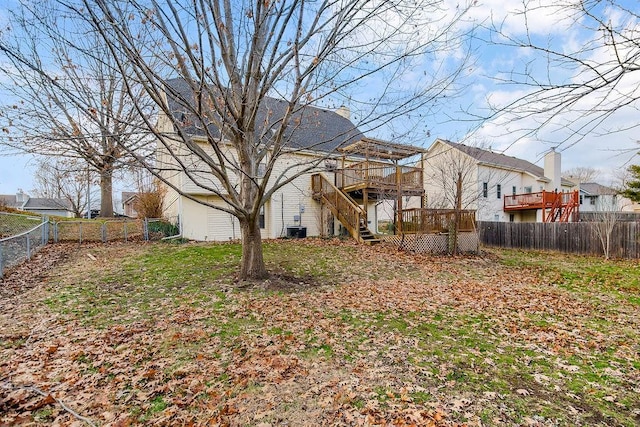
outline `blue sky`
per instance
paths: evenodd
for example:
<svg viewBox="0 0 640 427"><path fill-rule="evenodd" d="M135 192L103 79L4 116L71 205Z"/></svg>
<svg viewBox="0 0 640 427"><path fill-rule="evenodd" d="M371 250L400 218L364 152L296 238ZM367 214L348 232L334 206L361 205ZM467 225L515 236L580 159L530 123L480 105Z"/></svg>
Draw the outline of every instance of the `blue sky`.
<svg viewBox="0 0 640 427"><path fill-rule="evenodd" d="M624 109L610 116L607 121L579 140L572 138L567 126L579 113L571 110L549 120L549 125L532 136L523 135L522 129L536 127L540 117L531 117L518 121L506 116L482 123L469 121L470 117L460 113L459 109L469 109L479 115L488 114L487 99L500 106L520 97L528 90L522 86L499 84L496 78L504 78L510 72L530 65L536 74L545 77L545 59L525 49L508 48L485 44L482 39L488 38L488 32L477 29L472 61L465 73L463 96L438 104L415 128L405 142L427 147L438 137L467 143L490 146L493 150L541 164L543 154L552 147L557 147L562 154L563 170L580 166L594 167L602 171L600 182L607 183L614 180L615 172L638 160L633 158L638 138L635 129L612 132L638 120L637 110L633 108ZM595 35L582 27L589 22L573 21L565 9L542 7L535 9L527 18L531 39L570 51L589 44ZM525 36L521 0L479 0L467 16L467 29L474 24L501 23L502 27L511 37ZM28 192L33 188L32 177L35 162L25 156L0 157L0 194L13 194L20 188ZM639 76L630 76L622 82L621 89L632 91L640 85ZM571 80L578 78L562 68L552 68L552 78ZM15 7L15 2L9 1L0 6L0 24L6 25L7 8ZM535 6L557 5L558 1L536 0L528 3ZM621 18L613 11L607 11L612 22L619 22ZM622 26L637 28L638 23L633 21L621 21ZM385 137L391 131L380 129L373 136ZM456 9L453 0L444 0L451 10ZM415 76L407 75L403 76L408 86ZM622 1L634 9L636 1ZM607 53L593 51L594 59ZM586 100L582 108L588 108L590 100ZM425 70L431 65L424 63Z"/></svg>

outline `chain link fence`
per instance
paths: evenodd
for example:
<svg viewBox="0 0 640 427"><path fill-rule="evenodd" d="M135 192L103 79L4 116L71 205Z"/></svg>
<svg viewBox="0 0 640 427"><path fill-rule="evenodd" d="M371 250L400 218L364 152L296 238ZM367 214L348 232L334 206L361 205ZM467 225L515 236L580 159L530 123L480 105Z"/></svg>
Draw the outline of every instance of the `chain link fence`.
<svg viewBox="0 0 640 427"><path fill-rule="evenodd" d="M44 218L37 218L40 222L34 227L28 230L12 236L0 239L0 277L2 279L5 269L23 262L30 259L35 252L48 243L49 239L49 222ZM6 217L5 215L0 217L0 225ZM9 222L16 222L15 218L11 218Z"/></svg>
<svg viewBox="0 0 640 427"><path fill-rule="evenodd" d="M102 220L75 220L50 222L47 217L42 217L14 214L0 213L0 279L6 269L30 259L35 251L50 242L76 242L80 243L89 242L136 241L155 241L170 237L179 237L179 226L176 219L124 219Z"/></svg>
<svg viewBox="0 0 640 427"><path fill-rule="evenodd" d="M18 235L30 230L42 223L44 219L40 216L32 215L27 215L4 212L0 212L0 239Z"/></svg>
<svg viewBox="0 0 640 427"><path fill-rule="evenodd" d="M174 236L179 234L179 228L176 222L169 219L149 218L142 219L125 219L78 221L61 221L52 223L52 234L51 239L55 242L69 241L88 242L133 241L152 241Z"/></svg>

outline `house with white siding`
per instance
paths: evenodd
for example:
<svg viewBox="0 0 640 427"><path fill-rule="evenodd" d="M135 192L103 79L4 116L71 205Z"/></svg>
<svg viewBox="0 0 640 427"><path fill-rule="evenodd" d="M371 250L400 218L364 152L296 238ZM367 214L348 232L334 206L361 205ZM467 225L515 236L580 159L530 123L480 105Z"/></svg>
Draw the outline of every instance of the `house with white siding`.
<svg viewBox="0 0 640 427"><path fill-rule="evenodd" d="M633 212L633 202L629 199L622 196L615 189L595 182L582 182L578 184L580 192L580 212Z"/></svg>
<svg viewBox="0 0 640 427"><path fill-rule="evenodd" d="M544 156L544 167L537 166L529 161L509 156L486 149L470 146L441 139L437 139L427 151L423 159L424 183L428 208L455 208L458 202L460 208L475 210L477 220L485 221L538 222L565 220L569 221L577 211L577 185L561 177L561 154L552 149ZM454 194L462 194L456 200Z"/></svg>
<svg viewBox="0 0 640 427"><path fill-rule="evenodd" d="M14 195L0 195L0 204L17 210L34 213L47 216L74 217L74 213L67 200L60 198L36 198L32 197L20 190Z"/></svg>
<svg viewBox="0 0 640 427"><path fill-rule="evenodd" d="M291 236L316 236L348 233L360 240L374 240L370 228L375 222L375 205L381 197L395 197L398 193L398 179L410 177L414 183L411 194L423 194L421 169L414 167L399 165L398 160L410 156L420 155L423 150L368 138L351 122L348 109L342 107L335 111L312 106L306 106L294 113L291 123L286 129L287 149L276 158L268 187L283 179L305 172L271 194L260 212L260 229L263 240ZM165 216L178 219L183 238L204 241L225 241L239 239L241 235L239 220L227 211L231 208L219 194L225 191L204 163L201 156L192 156L177 136L171 120L161 116L158 124L169 140L157 154L157 164L168 183L164 202ZM202 129L190 125L188 113L168 95L168 104L173 115L185 123L189 137L206 153L215 158L215 154ZM288 103L274 98L266 98L257 112L257 123L276 121L285 114ZM174 93L183 94L182 100L192 98L191 89L180 78L169 82ZM236 158L233 147L222 142L218 146L227 158ZM221 208L216 209L198 202L204 202ZM180 159L181 165L177 168L176 159ZM379 160L371 162L372 156Z"/></svg>

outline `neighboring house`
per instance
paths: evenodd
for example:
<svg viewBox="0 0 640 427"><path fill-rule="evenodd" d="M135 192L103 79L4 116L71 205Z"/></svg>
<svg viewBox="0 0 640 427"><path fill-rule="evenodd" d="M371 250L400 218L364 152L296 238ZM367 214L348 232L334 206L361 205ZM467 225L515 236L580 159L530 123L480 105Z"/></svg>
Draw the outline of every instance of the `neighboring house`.
<svg viewBox="0 0 640 427"><path fill-rule="evenodd" d="M66 200L59 198L33 198L20 190L16 195L0 195L0 204L19 210L36 213L43 215L51 216L74 217L74 213Z"/></svg>
<svg viewBox="0 0 640 427"><path fill-rule="evenodd" d="M135 208L138 200L138 193L134 192L122 192L121 197L122 198L123 214L128 217L133 218L137 218L138 214Z"/></svg>
<svg viewBox="0 0 640 427"><path fill-rule="evenodd" d="M528 161L487 150L441 139L437 139L428 150L423 160L424 168L424 182L428 208L455 208L455 201L452 196L460 189L462 196L458 199L462 209L476 210L477 220L486 221L536 222L560 220L569 220L577 205L577 187L570 181L561 178L561 155L553 149L545 155L543 168ZM553 210L553 200L558 200L557 210Z"/></svg>
<svg viewBox="0 0 640 427"><path fill-rule="evenodd" d="M360 241L368 230L366 224L374 224L376 202L382 197L387 197L396 190L396 170L393 161L414 152L409 147L366 138L350 120L348 108L342 107L336 111L311 106L307 106L294 114L291 127L286 130L289 151L282 153L276 162L270 179L274 180L281 176L290 176L303 170L310 164L319 163L317 168L294 179L275 192L264 205L260 215L261 238L276 238L292 235L314 236L341 233L341 226ZM157 163L165 165L164 179L168 181L165 198L165 217L178 217L183 237L196 240L226 241L241 238L239 221L231 214L202 205L193 199L205 201L216 206L227 207L223 199L194 182L187 174L195 176L198 182L222 192L220 184L206 169L202 161L183 149L169 120L161 116L159 124L167 136L165 142L177 153L185 153L180 162L189 168L187 173L174 167L175 159L159 151ZM262 107L258 110L256 123L278 123L289 103L273 98L266 98ZM194 122L175 99L168 98L168 104L174 116L185 123ZM186 130L203 150L213 156L201 129L192 126ZM184 80L175 79L168 84L184 99L194 98ZM380 144L384 145L383 160L377 163L375 169L366 161L364 152L378 152ZM383 194L380 188L368 185L375 176L385 181L390 189ZM352 210L348 213L338 210L325 195L330 192L340 199L342 208ZM222 145L228 157L235 158L235 153L230 146ZM421 172L416 181L419 188L412 194L422 194ZM218 129L210 128L211 133L219 135ZM181 190L186 196L174 190L172 186ZM349 192L351 200L345 195Z"/></svg>
<svg viewBox="0 0 640 427"><path fill-rule="evenodd" d="M618 194L617 191L609 187L593 182L579 183L580 193L580 212L612 212L616 211L623 212L633 212L632 201Z"/></svg>

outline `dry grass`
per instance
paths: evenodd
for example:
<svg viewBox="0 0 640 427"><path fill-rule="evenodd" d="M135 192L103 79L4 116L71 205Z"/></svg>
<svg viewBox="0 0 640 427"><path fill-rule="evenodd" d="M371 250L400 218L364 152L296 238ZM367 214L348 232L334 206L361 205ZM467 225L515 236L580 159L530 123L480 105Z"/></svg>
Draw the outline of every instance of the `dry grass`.
<svg viewBox="0 0 640 427"><path fill-rule="evenodd" d="M399 253L390 248L357 246L349 242L309 240L266 243L265 257L274 277L263 283L238 283L235 279L241 249L236 245L121 245L76 247L64 265L42 276L40 285L15 297L6 298L0 306L0 377L5 390L0 402L0 424L23 420L38 424L71 423L77 419L55 403L20 387L37 386L99 424L216 425L636 425L640 420L639 266L631 262L604 262L599 259L548 254L496 251L481 257L425 257Z"/></svg>

